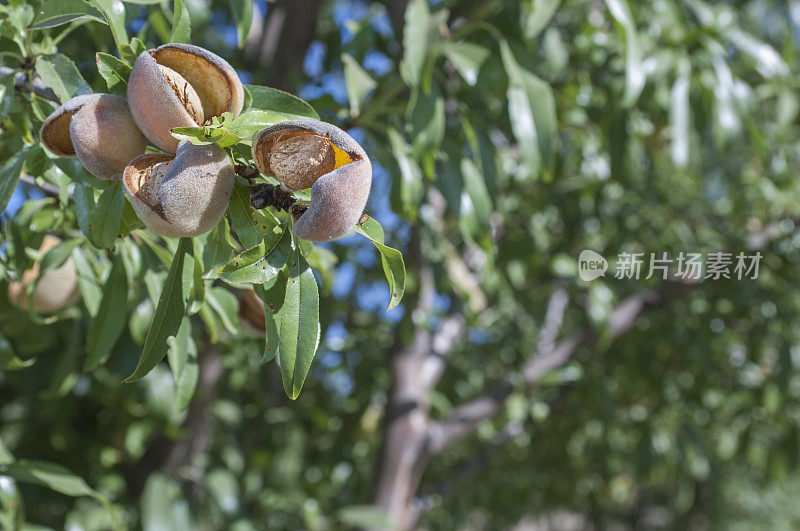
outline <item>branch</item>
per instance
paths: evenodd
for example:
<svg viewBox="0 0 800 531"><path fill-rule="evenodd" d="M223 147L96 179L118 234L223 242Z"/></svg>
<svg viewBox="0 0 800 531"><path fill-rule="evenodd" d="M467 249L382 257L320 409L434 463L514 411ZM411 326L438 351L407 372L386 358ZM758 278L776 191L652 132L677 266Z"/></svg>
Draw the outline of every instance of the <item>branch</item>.
<svg viewBox="0 0 800 531"><path fill-rule="evenodd" d="M261 32L259 44L254 43L256 36L254 31L252 38L248 37L248 45L247 56L252 59L257 57L257 61L260 66L270 66L270 86L291 91L296 85L295 80L302 67L308 47L315 37L316 23L322 0L281 0L269 4L266 20L256 28Z"/></svg>
<svg viewBox="0 0 800 531"><path fill-rule="evenodd" d="M29 92L29 86L27 74L5 66L0 66L0 77L11 74L14 74L14 84L16 89L25 92ZM59 103L59 100L53 91L42 83L38 76L33 76L33 87L34 93L41 97L54 102Z"/></svg>
<svg viewBox="0 0 800 531"><path fill-rule="evenodd" d="M493 390L456 408L449 417L432 425L430 429L430 442L428 448L430 455L439 454L470 433L483 421L493 418L501 411L506 400L515 388L511 378L507 378L499 383ZM632 329L641 315L664 302L670 297L687 290L694 289L695 286L675 283L666 283L658 290L648 290L628 297L613 310L608 322L608 331L602 338L611 341L623 335ZM588 342L596 343L600 337L595 331L588 327L571 335L547 351L537 350L535 355L524 364L521 371L523 381L526 387L532 387L548 372L567 363L581 345ZM551 297L539 345L546 348L549 343L548 338L556 324L560 327L561 316L565 303L557 290Z"/></svg>
<svg viewBox="0 0 800 531"><path fill-rule="evenodd" d="M19 181L30 186L36 187L43 191L47 195L54 198L59 199L60 197L60 191L58 187L52 184L47 182L37 183L34 177L28 174L21 174Z"/></svg>

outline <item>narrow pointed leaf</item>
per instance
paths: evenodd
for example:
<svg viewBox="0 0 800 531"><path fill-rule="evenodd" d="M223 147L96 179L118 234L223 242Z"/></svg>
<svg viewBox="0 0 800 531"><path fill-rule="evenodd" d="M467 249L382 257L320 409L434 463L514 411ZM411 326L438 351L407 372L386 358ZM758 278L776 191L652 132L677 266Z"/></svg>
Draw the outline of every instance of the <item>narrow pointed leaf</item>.
<svg viewBox="0 0 800 531"><path fill-rule="evenodd" d="M316 280L311 269L296 247L288 265L288 280L281 315L281 321L279 337L279 355L284 388L287 395L294 400L299 394L308 372L319 342L319 295Z"/></svg>
<svg viewBox="0 0 800 531"><path fill-rule="evenodd" d="M80 19L87 19L99 22L105 24L106 22L101 12L82 0L43 0L39 8L36 12L33 22L29 29L40 29L54 27L68 23Z"/></svg>
<svg viewBox="0 0 800 531"><path fill-rule="evenodd" d="M121 181L114 181L103 190L94 208L90 211L87 225L91 242L99 248L113 248L119 230L125 203L125 198Z"/></svg>
<svg viewBox="0 0 800 531"><path fill-rule="evenodd" d="M174 0L174 12L173 27L171 39L172 42L185 43L190 42L190 30L191 22L187 5L185 0Z"/></svg>
<svg viewBox="0 0 800 531"><path fill-rule="evenodd" d="M9 201L17 187L24 162L29 148L27 146L11 156L0 172L0 212L4 211Z"/></svg>
<svg viewBox="0 0 800 531"><path fill-rule="evenodd" d="M62 103L76 95L87 94L92 92L91 88L82 77L73 61L64 55L60 54L52 54L38 57L35 68L38 75L42 81L47 87L51 88Z"/></svg>
<svg viewBox="0 0 800 531"><path fill-rule="evenodd" d="M477 82L479 72L481 67L490 54L489 50L482 46L467 42L446 42L443 46L443 50L445 55L450 61L461 76L470 86L474 86Z"/></svg>
<svg viewBox="0 0 800 531"><path fill-rule="evenodd" d="M96 62L99 73L104 79L109 90L118 89L124 89L127 85L128 79L132 69L128 64L117 58L109 54L101 52L96 52Z"/></svg>
<svg viewBox="0 0 800 531"><path fill-rule="evenodd" d="M371 240L380 253L383 270L389 284L391 296L387 309L387 311L397 306L400 302L404 294L406 274L403 257L401 252L384 244L384 232L379 223L372 218L365 215L362 219L356 226L355 230L359 233Z"/></svg>
<svg viewBox="0 0 800 531"><path fill-rule="evenodd" d="M264 304L265 314L265 347L260 363L264 364L275 358L279 350L279 331L281 323L281 314L283 305L285 298L288 276L286 270L282 270L271 287L266 289L262 285L254 286L256 294L260 297Z"/></svg>
<svg viewBox="0 0 800 531"><path fill-rule="evenodd" d="M149 373L164 357L167 353L167 338L175 335L186 312L186 306L193 282L193 247L191 238L181 238L160 296L153 320L147 335L140 360L135 370L124 382L132 382L140 379Z"/></svg>
<svg viewBox="0 0 800 531"><path fill-rule="evenodd" d="M128 286L126 272L122 257L118 256L114 260L107 280L103 290L103 296L97 313L91 323L88 334L87 345L88 355L84 364L84 371L94 370L99 365L104 364L123 330L127 321L127 300Z"/></svg>
<svg viewBox="0 0 800 531"><path fill-rule="evenodd" d="M627 0L605 0L611 14L622 29L625 38L626 88L623 102L625 106L631 106L636 102L646 82L646 74L642 62L642 52L636 27L630 7Z"/></svg>
<svg viewBox="0 0 800 531"><path fill-rule="evenodd" d="M358 63L353 57L346 53L342 55L345 80L351 115L358 116L361 104L369 93L376 87L376 82L372 78Z"/></svg>
<svg viewBox="0 0 800 531"><path fill-rule="evenodd" d="M179 412L184 410L189 404L197 386L199 378L199 370L197 356L197 348L191 333L191 324L188 317L184 317L175 336L169 342L168 360L175 380L175 410Z"/></svg>
<svg viewBox="0 0 800 531"><path fill-rule="evenodd" d="M283 227L278 226L264 236L261 242L256 246L246 250L234 257L219 270L219 278L227 282L235 284L243 283L262 284L268 282L278 274L285 264L291 250L290 244L291 238L288 231L284 232Z"/></svg>

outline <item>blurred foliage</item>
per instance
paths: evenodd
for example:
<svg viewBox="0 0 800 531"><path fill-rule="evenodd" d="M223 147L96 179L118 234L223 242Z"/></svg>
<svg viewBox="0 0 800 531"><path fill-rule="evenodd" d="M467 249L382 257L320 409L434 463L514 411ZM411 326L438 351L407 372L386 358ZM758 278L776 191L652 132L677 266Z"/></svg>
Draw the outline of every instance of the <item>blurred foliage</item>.
<svg viewBox="0 0 800 531"><path fill-rule="evenodd" d="M502 414L427 466L418 494L424 528L506 528L524 519L563 511L579 517L580 527L686 528L737 522L740 527L796 527L797 464L800 441L800 300L795 289L800 246L795 230L800 188L793 170L800 162L798 81L800 2L671 0L489 0L478 2L411 0L402 30L388 22L392 2L327 2L321 8L312 49L322 51L318 71L295 72L303 95L323 118L353 130L379 166L368 211L385 214L386 241L401 248L410 263L405 301L385 314L385 279L368 240L345 239L319 251L321 349L298 401L286 400L275 364L259 365L264 339L239 322L230 292L215 285L217 300L192 320L199 359L221 363L219 382L204 395L203 384L187 410L166 363L135 384L119 384L134 368L166 271L155 247L144 239L120 238L116 250L129 272L125 326L105 364L85 373L87 335L113 260L84 242L72 252L83 281L81 304L50 318L19 312L4 299L9 272L27 269L45 231L81 239L74 203L35 195L3 222L4 248L0 297L1 358L9 369L0 373L0 460L27 459L57 463L86 481L128 525L149 528L317 528L373 524L382 517L369 508L391 375L386 353L396 342L409 343L415 330L432 328L450 311L462 312L470 325L430 402L436 419L518 368L534 350L551 292L564 286L571 297L561 335L592 326L603 338L612 306L628 295L659 284L657 279L580 281L576 257L586 248L611 258L622 252L736 252L759 248L764 257L757 280L710 280L642 318L624 337L583 351L530 392L515 392ZM69 58L93 90L104 90L93 52L116 53L115 36L99 13L53 29L28 30L35 7L2 5L0 61L15 69L19 42L38 55L57 51ZM1 77L2 110L0 198L7 174L19 166L79 201L82 175L62 160L43 174L35 169L45 156L34 140L48 103L14 93L13 79ZM70 498L43 487L0 479L1 518L57 527L106 528L112 517L94 497ZM193 43L216 50L256 83L268 84L270 73L237 47L248 2L185 1ZM171 40L172 5L106 2L97 6L124 7L126 28L148 46ZM432 308L416 307L423 266L431 268L437 293ZM175 451L189 451L192 461L169 470ZM497 436L509 421L525 427L507 440ZM191 416L206 401L206 417Z"/></svg>

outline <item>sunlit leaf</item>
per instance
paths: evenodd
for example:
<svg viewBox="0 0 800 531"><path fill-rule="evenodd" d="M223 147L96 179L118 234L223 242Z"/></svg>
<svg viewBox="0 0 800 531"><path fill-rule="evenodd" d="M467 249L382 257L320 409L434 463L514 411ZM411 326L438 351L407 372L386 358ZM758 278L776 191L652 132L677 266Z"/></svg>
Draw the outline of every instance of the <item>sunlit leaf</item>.
<svg viewBox="0 0 800 531"><path fill-rule="evenodd" d="M35 29L48 28L57 26L81 19L88 19L106 24L106 21L101 12L82 0L43 0L29 29Z"/></svg>
<svg viewBox="0 0 800 531"><path fill-rule="evenodd" d="M677 77L673 85L671 93L670 124L670 130L672 135L671 152L673 162L678 167L684 167L689 163L690 147L690 120L689 97L689 76L688 70Z"/></svg>
<svg viewBox="0 0 800 531"><path fill-rule="evenodd" d="M490 51L485 47L472 43L463 41L458 43L448 42L444 43L443 47L443 51L445 55L452 63L455 68L461 76L469 85L473 86L477 83L478 75L481 67L490 54Z"/></svg>
<svg viewBox="0 0 800 531"><path fill-rule="evenodd" d="M125 8L121 0L87 0L102 12L111 30L115 42L118 48L129 43L128 38L125 28L125 19L126 17Z"/></svg>
<svg viewBox="0 0 800 531"><path fill-rule="evenodd" d="M528 15L524 25L524 34L526 39L530 40L536 38L547 26L561 3L561 0L531 0L531 13Z"/></svg>
<svg viewBox="0 0 800 531"><path fill-rule="evenodd" d="M251 95L252 99L250 110L257 110L273 112L284 116L288 119L309 118L319 119L319 116L311 105L299 98L289 93L276 89L268 87L256 85L245 85Z"/></svg>
<svg viewBox="0 0 800 531"><path fill-rule="evenodd" d="M191 22L188 7L185 0L174 0L173 29L172 28L171 42L186 43L190 42Z"/></svg>
<svg viewBox="0 0 800 531"><path fill-rule="evenodd" d="M92 92L92 90L83 78L72 60L61 54L52 54L38 57L36 64L36 71L39 77L45 85L53 90L62 103L76 95L87 94Z"/></svg>
<svg viewBox="0 0 800 531"><path fill-rule="evenodd" d="M406 84L412 87L416 87L420 85L422 74L431 44L429 37L429 27L431 20L430 7L427 0L410 0L405 12L405 22L403 32L403 48L404 54L400 66L400 72Z"/></svg>
<svg viewBox="0 0 800 531"><path fill-rule="evenodd" d="M523 67L517 61L507 42L503 41L501 45L501 55L509 78L508 97L508 106L512 129L532 175L537 176L543 171L550 171L557 127L556 121L555 100L551 86Z"/></svg>
<svg viewBox="0 0 800 531"><path fill-rule="evenodd" d="M243 48L253 20L253 0L230 0L229 5L234 22L236 24L238 40L238 47Z"/></svg>
<svg viewBox="0 0 800 531"><path fill-rule="evenodd" d="M383 270L389 284L390 290L390 300L387 309L387 311L397 306L400 302L404 294L405 286L406 274L404 262L401 252L384 244L384 232L379 223L365 214L356 226L356 231L371 240L380 253Z"/></svg>
<svg viewBox="0 0 800 531"><path fill-rule="evenodd" d="M629 106L633 105L641 93L646 81L646 75L642 63L642 51L640 47L639 37L630 7L627 0L605 0L611 14L621 27L625 37L626 87L624 99L624 105Z"/></svg>
<svg viewBox="0 0 800 531"><path fill-rule="evenodd" d="M105 80L109 90L125 88L132 68L128 64L109 54L101 52L96 52L96 60L98 71Z"/></svg>
<svg viewBox="0 0 800 531"><path fill-rule="evenodd" d="M372 78L358 63L353 57L346 53L342 55L344 74L351 114L355 117L359 115L361 103L365 100L366 96L375 88L377 84Z"/></svg>

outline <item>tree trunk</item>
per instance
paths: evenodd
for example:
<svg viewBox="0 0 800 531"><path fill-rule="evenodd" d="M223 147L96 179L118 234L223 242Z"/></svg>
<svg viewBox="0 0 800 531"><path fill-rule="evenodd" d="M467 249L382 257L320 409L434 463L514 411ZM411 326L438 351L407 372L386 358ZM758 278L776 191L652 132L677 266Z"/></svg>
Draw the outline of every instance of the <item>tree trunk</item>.
<svg viewBox="0 0 800 531"><path fill-rule="evenodd" d="M412 348L392 360L394 380L387 407L387 417L384 422L383 443L378 471L375 503L386 512L393 524L393 528L406 529L411 528L416 520L416 515L412 508L412 499L418 487L423 465L422 460L425 450L429 425L427 396L419 377L420 362L417 352L423 342L427 342L427 333L419 332Z"/></svg>

